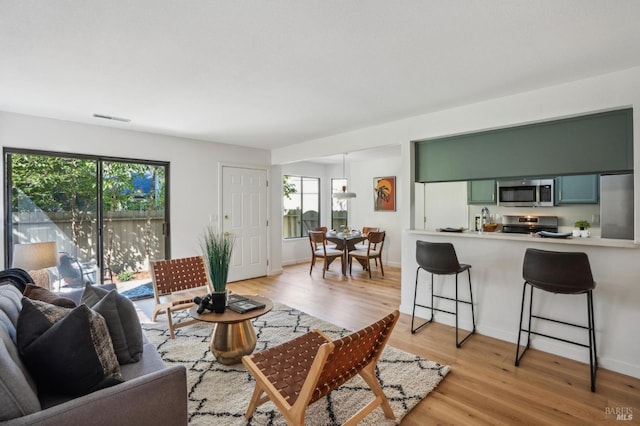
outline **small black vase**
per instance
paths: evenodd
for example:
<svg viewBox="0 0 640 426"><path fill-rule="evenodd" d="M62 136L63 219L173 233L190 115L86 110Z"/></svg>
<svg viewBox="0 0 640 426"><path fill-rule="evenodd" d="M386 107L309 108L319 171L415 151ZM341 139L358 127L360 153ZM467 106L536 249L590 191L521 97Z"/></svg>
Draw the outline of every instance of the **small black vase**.
<svg viewBox="0 0 640 426"><path fill-rule="evenodd" d="M211 302L213 306L213 313L224 313L226 308L227 294L226 290L219 292L212 292L212 300Z"/></svg>

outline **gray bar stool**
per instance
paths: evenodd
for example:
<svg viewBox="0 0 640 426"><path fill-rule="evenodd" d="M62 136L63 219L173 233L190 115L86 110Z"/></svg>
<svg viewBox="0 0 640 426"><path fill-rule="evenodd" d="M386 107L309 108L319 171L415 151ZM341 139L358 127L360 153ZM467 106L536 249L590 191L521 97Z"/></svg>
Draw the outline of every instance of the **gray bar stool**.
<svg viewBox="0 0 640 426"><path fill-rule="evenodd" d="M591 384L591 391L595 393L596 374L598 366L595 333L593 298L592 290L597 286L593 279L588 257L585 253L575 252L557 252L534 249L528 248L525 253L523 264L523 275L524 281L515 364L517 367L530 345L530 335L534 334L584 347L589 348ZM571 323L533 314L533 292L534 288L557 294L587 294L587 326ZM531 330L531 318L535 318L569 326L581 328L588 331L589 345L582 343L540 333ZM527 285L530 289L528 326L525 330L522 326ZM520 354L520 339L523 331L527 333L527 340L524 350Z"/></svg>
<svg viewBox="0 0 640 426"><path fill-rule="evenodd" d="M451 243L435 243L424 241L416 241L416 260L419 266L416 271L416 275L414 295L414 302L411 326L411 332L415 333L420 329L433 321L433 312L437 311L455 315L456 333L456 346L459 348L469 337L475 333L475 319L470 274L471 265L459 263L454 247ZM416 303L419 273L421 269L431 273L431 306L428 306ZM455 298L446 297L441 295L434 294L434 275L452 275L455 274ZM473 328L461 341L459 340L458 307L459 303L469 304L471 309ZM470 301L460 300L458 296L458 274L465 271L468 272L469 291L470 295ZM416 307L426 308L431 310L431 318L422 324L414 328L415 313ZM437 308L434 307L434 298L445 299L455 302L455 311L450 311Z"/></svg>

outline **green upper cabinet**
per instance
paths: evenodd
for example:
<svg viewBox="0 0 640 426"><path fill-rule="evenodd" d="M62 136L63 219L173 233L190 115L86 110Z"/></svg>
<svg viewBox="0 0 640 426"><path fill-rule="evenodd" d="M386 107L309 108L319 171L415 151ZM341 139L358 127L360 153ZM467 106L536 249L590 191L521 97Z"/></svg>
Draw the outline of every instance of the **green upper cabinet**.
<svg viewBox="0 0 640 426"><path fill-rule="evenodd" d="M471 204L496 205L496 180L478 180L476 181L467 181L467 204Z"/></svg>
<svg viewBox="0 0 640 426"><path fill-rule="evenodd" d="M555 193L556 205L571 204L597 204L599 201L599 175L576 175L574 176L562 176L556 178Z"/></svg>
<svg viewBox="0 0 640 426"><path fill-rule="evenodd" d="M531 124L416 141L413 146L414 150L415 182L442 182L509 179L527 177L551 177L573 175L617 173L628 173L633 171L633 109L627 109L604 112Z"/></svg>

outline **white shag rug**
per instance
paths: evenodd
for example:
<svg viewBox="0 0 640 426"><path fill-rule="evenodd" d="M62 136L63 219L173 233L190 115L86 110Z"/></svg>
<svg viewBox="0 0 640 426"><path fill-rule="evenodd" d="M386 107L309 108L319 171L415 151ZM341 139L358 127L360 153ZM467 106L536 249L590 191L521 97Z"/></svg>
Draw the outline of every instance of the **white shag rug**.
<svg viewBox="0 0 640 426"><path fill-rule="evenodd" d="M198 323L176 330L176 339L170 339L164 316L160 316L156 323L143 323L142 327L146 336L158 349L166 365L183 364L187 369L189 425L286 425L286 421L271 402L259 406L251 420L245 420L244 415L254 388L254 380L241 363L229 366L218 363L208 347L213 327L212 323ZM386 395L396 416L395 420L386 419L382 410L379 406L362 421L360 425L396 425L415 405L432 391L450 370L449 366L439 364L399 350L387 345L378 363L377 374ZM282 343L316 328L321 330L332 338L339 338L351 332L282 304L275 303L272 311L254 320L258 340L256 351ZM307 408L305 420L307 425L325 426L342 424L374 397L373 393L360 377L356 377ZM184 311L177 315L188 319L188 313Z"/></svg>

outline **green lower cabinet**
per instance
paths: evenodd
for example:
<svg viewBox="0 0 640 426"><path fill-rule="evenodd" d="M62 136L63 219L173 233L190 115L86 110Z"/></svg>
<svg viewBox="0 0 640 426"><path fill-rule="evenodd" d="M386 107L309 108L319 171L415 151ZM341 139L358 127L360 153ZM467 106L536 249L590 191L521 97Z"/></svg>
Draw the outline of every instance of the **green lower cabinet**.
<svg viewBox="0 0 640 426"><path fill-rule="evenodd" d="M467 204L471 205L475 204L490 205L496 205L496 180L479 180L477 181L467 181Z"/></svg>
<svg viewBox="0 0 640 426"><path fill-rule="evenodd" d="M577 175L573 176L565 176L557 177L555 184L555 205L572 204L598 204L599 200L599 175Z"/></svg>

